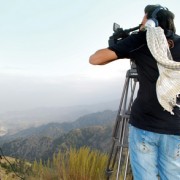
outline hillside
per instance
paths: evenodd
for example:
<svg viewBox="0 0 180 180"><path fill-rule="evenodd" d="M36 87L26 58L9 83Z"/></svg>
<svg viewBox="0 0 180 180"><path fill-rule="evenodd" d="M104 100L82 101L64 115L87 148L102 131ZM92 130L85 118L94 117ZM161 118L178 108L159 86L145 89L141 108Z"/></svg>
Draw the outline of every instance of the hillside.
<svg viewBox="0 0 180 180"><path fill-rule="evenodd" d="M30 168L30 164L28 163L21 163L21 165L20 164L20 161L15 159L15 158L5 156L1 156L0 161L0 179L3 180L19 180L23 178L25 172L21 172L20 174L20 166L23 167L21 166L23 165L24 167L23 168L26 169L26 167ZM27 171L26 174L28 174Z"/></svg>
<svg viewBox="0 0 180 180"><path fill-rule="evenodd" d="M56 138L61 135L68 132L73 129L80 128L89 127L95 125L101 125L110 124L115 120L117 112L116 111L106 110L105 111L93 113L82 116L71 122L65 122L61 123L53 122L37 127L33 127L23 130L20 131L12 135L7 135L0 137L0 144L10 141L21 138L26 139L24 138L34 137L35 135L36 139L38 137L40 138L46 136L44 137L49 137L53 139Z"/></svg>
<svg viewBox="0 0 180 180"><path fill-rule="evenodd" d="M78 149L84 146L89 147L92 149L100 150L102 152L108 152L111 144L112 126L104 126L106 127L100 126L93 126L91 127L79 129L75 129L64 135L54 140L52 144L52 149L50 149L50 151L46 152L49 154L44 154L43 159L47 159L47 157L52 156L52 155L54 152L58 152L59 150L66 151L70 149L72 147Z"/></svg>
<svg viewBox="0 0 180 180"><path fill-rule="evenodd" d="M72 122L79 118L87 114L89 114L105 110L105 109L114 110L112 111L117 110L118 104L119 104L119 100L115 100L115 101L106 102L97 104L87 105L72 106L64 107L43 107L32 109L21 111L13 111L2 113L0 113L0 136L6 134L13 135L21 130L23 130L32 127L36 127L53 122L59 123L66 122Z"/></svg>
<svg viewBox="0 0 180 180"><path fill-rule="evenodd" d="M78 148L82 146L88 146L94 149L98 149L102 151L107 151L107 147L108 147L111 140L112 128L116 115L116 111L104 111L83 116L79 118L75 121L71 123L52 123L35 128L28 129L20 132L14 135L13 137L9 136L3 139L4 141L2 147L5 154L13 157L17 157L26 159L31 161L35 159L46 159L52 156L52 154L60 149L65 150L72 146Z"/></svg>

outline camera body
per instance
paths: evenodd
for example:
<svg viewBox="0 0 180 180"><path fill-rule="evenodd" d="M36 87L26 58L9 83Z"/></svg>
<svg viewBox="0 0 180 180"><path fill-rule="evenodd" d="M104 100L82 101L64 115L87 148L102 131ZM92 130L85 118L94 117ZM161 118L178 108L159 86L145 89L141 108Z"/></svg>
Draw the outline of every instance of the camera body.
<svg viewBox="0 0 180 180"><path fill-rule="evenodd" d="M131 32L139 29L140 27L140 25L133 28L123 30L123 28L121 28L119 24L115 23L113 25L113 30L114 32L112 36L110 36L108 42L109 46L111 46L117 43L119 41L117 40L123 39L129 36Z"/></svg>

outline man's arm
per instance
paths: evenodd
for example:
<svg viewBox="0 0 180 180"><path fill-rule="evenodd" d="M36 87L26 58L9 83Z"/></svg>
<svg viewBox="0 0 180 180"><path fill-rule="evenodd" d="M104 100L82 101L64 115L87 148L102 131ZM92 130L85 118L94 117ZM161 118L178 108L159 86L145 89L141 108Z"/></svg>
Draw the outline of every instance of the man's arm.
<svg viewBox="0 0 180 180"><path fill-rule="evenodd" d="M91 55L89 59L89 63L95 65L103 65L111 62L118 59L118 58L115 52L107 48L103 49L101 49L97 51L93 54Z"/></svg>

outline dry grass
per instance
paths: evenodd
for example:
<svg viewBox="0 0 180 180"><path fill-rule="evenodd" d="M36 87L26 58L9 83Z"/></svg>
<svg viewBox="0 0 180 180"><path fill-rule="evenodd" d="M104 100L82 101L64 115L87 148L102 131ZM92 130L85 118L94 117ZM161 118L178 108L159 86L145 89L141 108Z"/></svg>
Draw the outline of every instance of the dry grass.
<svg viewBox="0 0 180 180"><path fill-rule="evenodd" d="M8 172L7 174L7 170L0 165L0 179L3 180L17 180L21 179L17 176L16 175L16 174L11 172L11 173ZM1 159L0 158L0 162L3 163L7 163L7 159L10 163L14 163L15 161L15 159L10 157L6 157Z"/></svg>
<svg viewBox="0 0 180 180"><path fill-rule="evenodd" d="M30 179L47 180L101 180L106 179L105 175L105 171L108 157L106 154L103 154L98 151L93 150L92 152L88 147L83 147L78 150L74 149L72 149L68 152L63 153L59 152L58 154L54 155L52 162L47 162L44 166L41 161L40 163L34 162L33 167L33 171L36 175Z"/></svg>

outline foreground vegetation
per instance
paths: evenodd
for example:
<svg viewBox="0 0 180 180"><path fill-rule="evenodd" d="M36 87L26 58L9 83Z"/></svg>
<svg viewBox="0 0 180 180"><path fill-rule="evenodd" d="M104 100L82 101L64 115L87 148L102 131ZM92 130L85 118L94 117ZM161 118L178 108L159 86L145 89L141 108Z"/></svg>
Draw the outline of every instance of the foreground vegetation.
<svg viewBox="0 0 180 180"><path fill-rule="evenodd" d="M108 159L108 155L96 150L91 150L87 147L82 147L78 150L73 148L68 151L64 152L59 151L57 154L54 154L52 159L45 162L41 161L43 160L38 161L34 161L31 165L25 161L15 160L11 162L11 166L5 162L1 162L1 168L6 169L6 175L4 179L9 180L16 180L20 179L29 180L103 180L107 179L105 172L107 164ZM111 175L111 180L115 180L115 173ZM126 178L128 180L132 179L130 175ZM12 172L15 171L15 173Z"/></svg>
<svg viewBox="0 0 180 180"><path fill-rule="evenodd" d="M39 162L35 161L32 166L32 170L34 175L33 177L31 176L30 180L84 180L106 180L107 178L105 171L107 166L108 159L108 155L96 150L90 150L90 148L86 147L81 147L79 150L75 149L70 149L70 151L68 152L60 152L56 154L54 154L52 161L48 160L44 165L42 161ZM111 176L111 180L115 180L116 179L116 175L114 172ZM132 175L128 173L127 180L132 180Z"/></svg>
<svg viewBox="0 0 180 180"><path fill-rule="evenodd" d="M105 171L107 160L107 155L101 153L97 151L92 151L88 148L87 147L83 147L78 150L74 149L70 149L70 151L68 152L63 152L65 153L59 152L58 154L54 154L52 161L48 160L44 165L42 161L38 163L35 161L32 167L32 172L33 170L34 177L31 177L31 179L54 180L100 180L105 179Z"/></svg>
<svg viewBox="0 0 180 180"><path fill-rule="evenodd" d="M0 180L13 180L26 179L32 172L31 164L22 160L18 160L14 158L4 156L0 158Z"/></svg>

